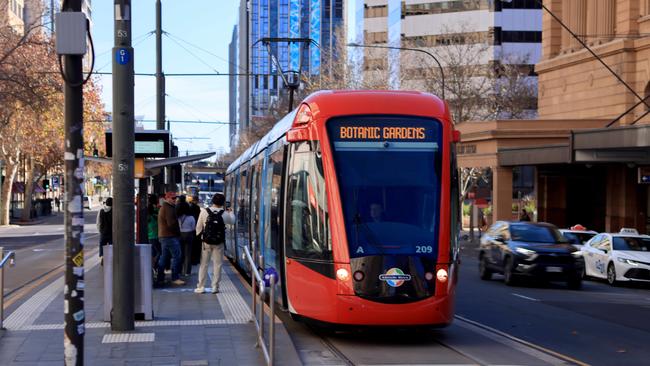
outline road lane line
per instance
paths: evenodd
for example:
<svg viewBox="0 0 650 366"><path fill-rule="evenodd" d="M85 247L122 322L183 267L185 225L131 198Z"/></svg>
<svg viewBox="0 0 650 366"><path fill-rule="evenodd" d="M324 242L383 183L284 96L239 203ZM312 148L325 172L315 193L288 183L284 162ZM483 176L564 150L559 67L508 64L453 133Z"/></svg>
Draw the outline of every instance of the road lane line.
<svg viewBox="0 0 650 366"><path fill-rule="evenodd" d="M515 293L510 293L514 296L529 300L534 301L539 301L541 300L537 299L523 295Z"/></svg>
<svg viewBox="0 0 650 366"><path fill-rule="evenodd" d="M491 339L536 358L554 365L566 365L568 364L582 366L589 366L589 364L578 360L571 357L524 340L483 324L463 317L459 315L455 315L456 323L460 326L483 335Z"/></svg>

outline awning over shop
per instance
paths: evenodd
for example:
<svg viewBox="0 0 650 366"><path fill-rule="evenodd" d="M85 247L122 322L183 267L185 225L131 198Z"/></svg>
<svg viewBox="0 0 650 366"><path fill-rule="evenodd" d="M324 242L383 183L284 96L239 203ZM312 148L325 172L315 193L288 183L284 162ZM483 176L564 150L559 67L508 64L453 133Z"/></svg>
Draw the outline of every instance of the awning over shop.
<svg viewBox="0 0 650 366"><path fill-rule="evenodd" d="M639 126L629 126L573 131L567 144L506 148L499 148L498 153L498 161L500 166L510 166L556 164L585 163L632 163L641 165L650 164L650 125L643 125Z"/></svg>

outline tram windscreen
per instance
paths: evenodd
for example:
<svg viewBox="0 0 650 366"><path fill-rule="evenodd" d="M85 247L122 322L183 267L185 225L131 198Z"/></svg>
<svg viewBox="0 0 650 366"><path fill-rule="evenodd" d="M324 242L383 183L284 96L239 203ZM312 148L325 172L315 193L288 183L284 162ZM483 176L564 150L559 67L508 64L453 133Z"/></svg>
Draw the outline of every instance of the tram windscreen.
<svg viewBox="0 0 650 366"><path fill-rule="evenodd" d="M375 255L410 255L437 257L440 204L441 156L441 124L434 119L386 116L361 116L330 119L327 123L328 134L331 141L351 258Z"/></svg>

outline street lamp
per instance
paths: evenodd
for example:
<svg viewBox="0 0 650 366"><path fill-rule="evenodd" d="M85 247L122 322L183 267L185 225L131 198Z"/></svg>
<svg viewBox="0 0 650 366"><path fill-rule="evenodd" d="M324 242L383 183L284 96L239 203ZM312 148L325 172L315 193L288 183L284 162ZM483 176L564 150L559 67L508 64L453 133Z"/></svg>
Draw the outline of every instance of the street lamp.
<svg viewBox="0 0 650 366"><path fill-rule="evenodd" d="M442 91L441 95L443 100L445 99L445 80L443 68L441 64L437 58L431 53L422 49L414 48L399 47L378 45L365 45L354 43L348 43L347 45L348 47L371 48L388 49L399 50L414 51L424 53L434 59L438 66L440 70L441 75Z"/></svg>

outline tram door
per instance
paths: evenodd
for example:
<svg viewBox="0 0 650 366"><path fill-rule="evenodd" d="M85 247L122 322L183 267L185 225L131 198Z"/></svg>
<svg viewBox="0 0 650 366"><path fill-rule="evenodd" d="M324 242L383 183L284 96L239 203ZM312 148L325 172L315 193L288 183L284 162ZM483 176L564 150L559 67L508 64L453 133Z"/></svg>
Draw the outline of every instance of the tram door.
<svg viewBox="0 0 650 366"><path fill-rule="evenodd" d="M250 195L249 184L250 169L247 164L240 167L240 172L238 180L239 186L237 189L237 208L236 237L236 260L240 267L241 268L249 268L247 261L242 256L244 252L243 246L248 246L249 240L249 209Z"/></svg>
<svg viewBox="0 0 650 366"><path fill-rule="evenodd" d="M289 303L293 311L300 313L305 312L325 318L332 313L331 300L337 294L331 243L329 232L329 219L323 171L318 142L307 141L293 144L290 149L286 187L285 226L286 280Z"/></svg>
<svg viewBox="0 0 650 366"><path fill-rule="evenodd" d="M263 239L263 245L264 269L269 270L279 276L278 279L280 286L284 286L284 268L282 238L281 221L282 183L284 155L284 149L281 148L269 154L265 170L263 199L264 203L262 211ZM276 291L276 301L282 305L286 310L286 291Z"/></svg>
<svg viewBox="0 0 650 366"><path fill-rule="evenodd" d="M261 195L262 161L260 158L253 166L251 180L251 202L250 221L251 225L250 240L251 245L250 249L257 266L260 267L263 263L259 263L260 247L260 209L261 200L260 193Z"/></svg>

